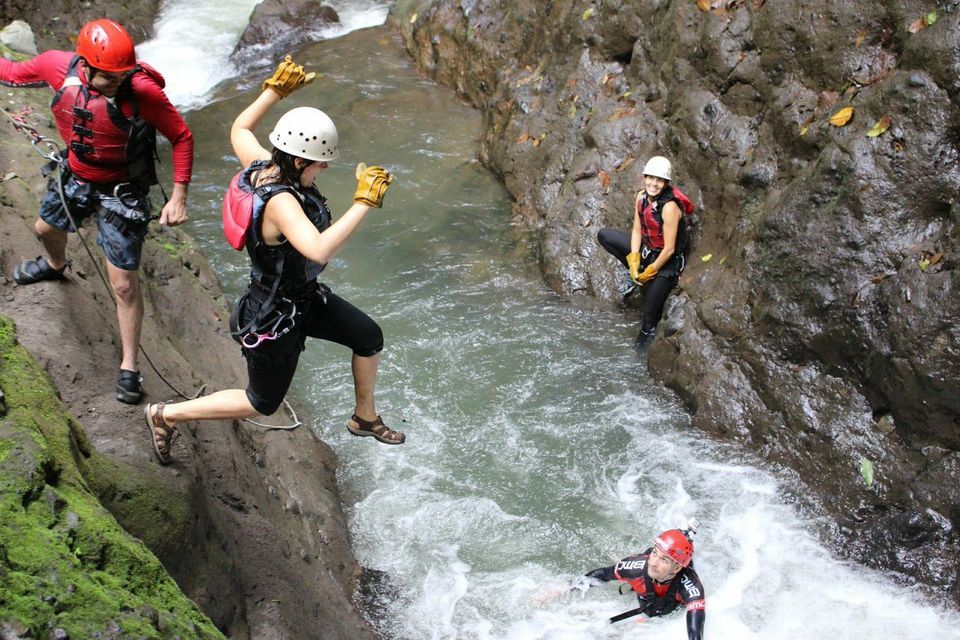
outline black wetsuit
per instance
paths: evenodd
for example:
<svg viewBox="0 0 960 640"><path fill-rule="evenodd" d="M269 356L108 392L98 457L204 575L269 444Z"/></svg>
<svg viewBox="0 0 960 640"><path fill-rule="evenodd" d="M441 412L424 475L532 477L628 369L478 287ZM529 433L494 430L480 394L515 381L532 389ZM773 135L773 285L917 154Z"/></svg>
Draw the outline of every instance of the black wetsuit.
<svg viewBox="0 0 960 640"><path fill-rule="evenodd" d="M652 550L652 547L641 554L624 558L615 565L596 569L586 574L587 578L605 582L616 580L628 583L636 594L644 615L654 617L669 614L682 604L686 610L688 640L702 640L705 621L705 596L702 584L692 565L682 569L669 583L660 583L653 580L646 571L647 560Z"/></svg>

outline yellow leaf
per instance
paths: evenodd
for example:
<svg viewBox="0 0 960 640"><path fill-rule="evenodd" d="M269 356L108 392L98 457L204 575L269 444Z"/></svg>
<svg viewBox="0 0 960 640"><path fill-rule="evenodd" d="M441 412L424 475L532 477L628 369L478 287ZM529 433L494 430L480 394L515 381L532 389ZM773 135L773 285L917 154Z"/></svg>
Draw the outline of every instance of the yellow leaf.
<svg viewBox="0 0 960 640"><path fill-rule="evenodd" d="M712 254L707 254L703 256L702 255L701 260L703 262L707 262L711 260L712 258Z"/></svg>
<svg viewBox="0 0 960 640"><path fill-rule="evenodd" d="M575 104L571 104L568 114L570 119L574 119L576 116L577 112Z"/></svg>
<svg viewBox="0 0 960 640"><path fill-rule="evenodd" d="M594 10L591 6L591 8L589 8L583 13L582 18L584 21L590 19L594 14Z"/></svg>
<svg viewBox="0 0 960 640"><path fill-rule="evenodd" d="M927 26L933 25L938 19L938 15L936 11L932 11L924 17L924 21Z"/></svg>
<svg viewBox="0 0 960 640"><path fill-rule="evenodd" d="M878 137L889 129L891 122L889 115L884 115L866 134L867 137Z"/></svg>
<svg viewBox="0 0 960 640"><path fill-rule="evenodd" d="M703 12L708 12L711 7L711 0L696 0L696 4L699 9Z"/></svg>
<svg viewBox="0 0 960 640"><path fill-rule="evenodd" d="M909 25L907 29L909 33L916 33L926 28L927 24L924 17L920 17L915 20Z"/></svg>
<svg viewBox="0 0 960 640"><path fill-rule="evenodd" d="M853 115L853 107L846 107L841 109L829 118L829 123L834 126L839 127L843 127L849 122Z"/></svg>
<svg viewBox="0 0 960 640"><path fill-rule="evenodd" d="M803 136L807 133L808 127L805 125L801 127L799 135L802 137Z"/></svg>
<svg viewBox="0 0 960 640"><path fill-rule="evenodd" d="M925 272L928 267L930 266L930 261L925 258L920 260L918 264L921 271Z"/></svg>
<svg viewBox="0 0 960 640"><path fill-rule="evenodd" d="M541 142L540 139L534 139L532 144L533 144L534 147L539 147Z"/></svg>
<svg viewBox="0 0 960 640"><path fill-rule="evenodd" d="M632 94L632 92L630 91L626 91L621 97L621 99L625 99L630 97Z"/></svg>
<svg viewBox="0 0 960 640"><path fill-rule="evenodd" d="M412 24L416 22L418 15L416 12L411 15L409 22Z"/></svg>

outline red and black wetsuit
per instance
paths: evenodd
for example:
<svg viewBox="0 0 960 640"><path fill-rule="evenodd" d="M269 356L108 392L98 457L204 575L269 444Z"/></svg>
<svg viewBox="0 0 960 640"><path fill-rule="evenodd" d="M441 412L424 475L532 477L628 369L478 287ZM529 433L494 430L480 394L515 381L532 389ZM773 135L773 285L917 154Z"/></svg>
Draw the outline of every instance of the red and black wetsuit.
<svg viewBox="0 0 960 640"><path fill-rule="evenodd" d="M91 147L87 153L69 153L69 166L74 175L89 182L100 184L112 184L127 181L130 158L126 157L130 125L122 120L142 120L165 136L172 144L174 182L186 184L190 182L193 158L193 137L185 122L163 92L161 75L145 65L122 84L114 98L107 98L91 88L81 70L76 69L74 52L49 50L28 61L19 63L0 58L0 84L15 87L34 87L49 86L59 94L51 107L58 129L68 148L75 142L79 125L92 135L83 135L83 143ZM85 90L89 95L84 97L80 106L93 116L89 121L76 122L73 96L65 94ZM70 73L76 73L78 84L64 83Z"/></svg>
<svg viewBox="0 0 960 640"><path fill-rule="evenodd" d="M702 584L692 565L684 568L668 583L661 583L652 579L647 572L647 560L652 550L652 547L641 554L624 558L615 565L596 569L586 574L587 578L605 582L616 580L628 583L636 594L644 615L654 617L669 614L682 604L686 610L688 640L702 640L705 620L705 596Z"/></svg>

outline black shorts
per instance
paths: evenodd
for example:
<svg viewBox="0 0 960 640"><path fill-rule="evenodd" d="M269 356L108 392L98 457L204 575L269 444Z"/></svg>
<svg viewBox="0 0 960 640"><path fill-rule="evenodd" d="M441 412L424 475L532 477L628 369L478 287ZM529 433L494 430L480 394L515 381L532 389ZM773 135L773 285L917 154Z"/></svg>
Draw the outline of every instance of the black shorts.
<svg viewBox="0 0 960 640"><path fill-rule="evenodd" d="M362 311L333 293L326 293L325 299L318 293L305 299L296 301L297 309L295 324L289 332L275 340L263 342L254 349L243 347L248 373L247 398L259 413L269 416L279 408L291 384L307 337L323 339L346 346L355 354L362 357L370 357L383 350L383 334L378 324ZM249 293L240 299L238 316L239 326L244 326L253 319L260 307L258 297Z"/></svg>

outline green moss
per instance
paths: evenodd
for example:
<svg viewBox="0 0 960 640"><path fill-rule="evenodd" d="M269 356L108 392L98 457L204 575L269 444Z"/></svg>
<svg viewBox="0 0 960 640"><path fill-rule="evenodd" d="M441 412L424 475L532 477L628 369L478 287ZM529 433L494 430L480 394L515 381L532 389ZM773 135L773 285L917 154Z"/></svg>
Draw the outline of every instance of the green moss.
<svg viewBox="0 0 960 640"><path fill-rule="evenodd" d="M28 627L35 637L47 637L53 628L61 628L74 638L94 637L98 634L115 637L117 628L128 638L223 638L217 629L180 590L146 546L121 528L112 515L103 508L84 480L83 469L95 470L115 479L122 472L91 449L81 426L67 414L46 374L16 341L13 322L0 316L0 385L6 396L9 411L0 423L0 556L0 621L15 621ZM170 518L186 518L186 512L173 505L169 512L156 515L156 531L169 531ZM139 505L167 503L144 490Z"/></svg>
<svg viewBox="0 0 960 640"><path fill-rule="evenodd" d="M179 251L177 246L171 243L167 242L162 244L162 248L169 254L174 257L179 257Z"/></svg>

